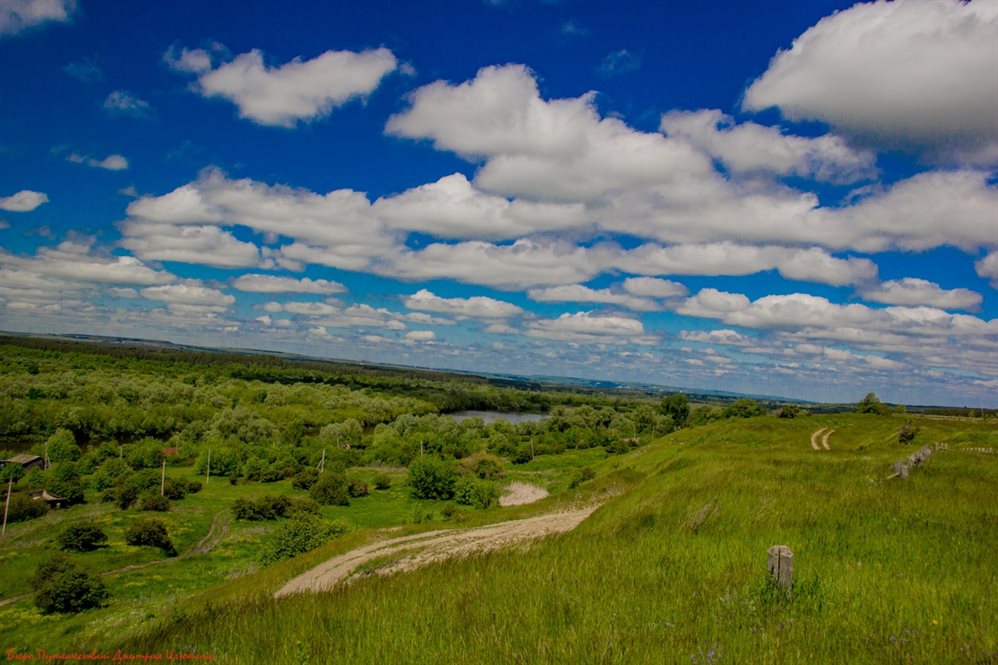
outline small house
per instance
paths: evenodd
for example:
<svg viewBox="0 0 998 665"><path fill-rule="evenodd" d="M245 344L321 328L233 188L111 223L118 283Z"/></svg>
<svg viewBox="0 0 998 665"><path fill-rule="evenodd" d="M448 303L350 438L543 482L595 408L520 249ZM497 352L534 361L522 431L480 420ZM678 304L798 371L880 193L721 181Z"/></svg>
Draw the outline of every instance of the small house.
<svg viewBox="0 0 998 665"><path fill-rule="evenodd" d="M20 454L5 460L0 460L0 469L10 464L20 465L26 473L34 469L44 470L44 461L42 457L36 455Z"/></svg>
<svg viewBox="0 0 998 665"><path fill-rule="evenodd" d="M56 496L51 494L45 489L33 490L28 492L28 494L32 500L41 500L46 502L50 508L56 509L60 508L62 503L66 500L65 498Z"/></svg>

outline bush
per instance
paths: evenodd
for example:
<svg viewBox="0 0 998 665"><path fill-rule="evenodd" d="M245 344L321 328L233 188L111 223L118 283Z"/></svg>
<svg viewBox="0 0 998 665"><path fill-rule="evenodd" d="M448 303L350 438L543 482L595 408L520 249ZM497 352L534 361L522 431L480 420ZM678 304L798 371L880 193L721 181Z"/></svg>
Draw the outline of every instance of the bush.
<svg viewBox="0 0 998 665"><path fill-rule="evenodd" d="M34 602L44 613L75 613L86 609L103 605L108 597L108 592L104 584L98 579L84 572L63 555L58 555L39 566L31 581L35 593Z"/></svg>
<svg viewBox="0 0 998 665"><path fill-rule="evenodd" d="M135 546L144 546L157 547L169 556L175 556L177 552L170 539L165 524L157 519L148 519L135 522L126 530L125 537L127 544Z"/></svg>
<svg viewBox="0 0 998 665"><path fill-rule="evenodd" d="M158 491L150 491L145 492L139 497L138 508L143 511L151 511L164 512L169 510L170 506L170 501L166 496L160 495Z"/></svg>
<svg viewBox="0 0 998 665"><path fill-rule="evenodd" d="M349 496L353 498L357 498L364 497L369 495L369 488L368 484L358 477L351 477L348 481L348 486L347 488Z"/></svg>
<svg viewBox="0 0 998 665"><path fill-rule="evenodd" d="M458 465L458 470L462 475L471 474L483 480L495 480L503 477L502 464L502 460L494 455L479 452L472 455L461 460Z"/></svg>
<svg viewBox="0 0 998 665"><path fill-rule="evenodd" d="M375 475L373 482L375 488L379 490L386 490L390 489L392 483L391 478L388 474L382 472Z"/></svg>
<svg viewBox="0 0 998 665"><path fill-rule="evenodd" d="M99 527L94 524L70 524L61 532L57 540L61 550L92 551L105 546L108 539L106 533Z"/></svg>
<svg viewBox="0 0 998 665"><path fill-rule="evenodd" d="M533 458L533 453L529 446L521 446L516 450L511 459L512 464L524 464L530 462Z"/></svg>
<svg viewBox="0 0 998 665"><path fill-rule="evenodd" d="M499 486L493 482L465 476L460 478L455 482L454 498L457 503L472 506L479 509L486 509L497 503L501 494Z"/></svg>
<svg viewBox="0 0 998 665"><path fill-rule="evenodd" d="M732 403L723 410L723 417L728 418L747 418L765 415L766 412L764 407L754 400L750 398L741 398Z"/></svg>
<svg viewBox="0 0 998 665"><path fill-rule="evenodd" d="M582 467L574 471L570 479L569 484L569 489L575 489L582 483L595 478L596 476L595 470L590 467Z"/></svg>
<svg viewBox="0 0 998 665"><path fill-rule="evenodd" d="M292 487L299 489L308 491L319 480L319 474L317 470L309 468L298 472L292 479Z"/></svg>
<svg viewBox="0 0 998 665"><path fill-rule="evenodd" d="M232 508L233 515L237 519L251 521L273 520L285 516L291 501L289 497L283 496L265 496L255 499L240 498L235 501Z"/></svg>
<svg viewBox="0 0 998 665"><path fill-rule="evenodd" d="M14 522L23 521L40 517L46 514L49 509L47 503L41 500L36 500L25 494L17 493L12 493L10 499L8 514L8 522Z"/></svg>
<svg viewBox="0 0 998 665"><path fill-rule="evenodd" d="M63 479L56 478L47 483L46 490L52 495L62 498L61 507L66 507L84 502L84 494L81 482L77 478Z"/></svg>
<svg viewBox="0 0 998 665"><path fill-rule="evenodd" d="M902 445L907 445L913 442L919 430L920 429L910 423L906 423L899 428L898 433L898 443Z"/></svg>
<svg viewBox="0 0 998 665"><path fill-rule="evenodd" d="M792 404L783 407L776 413L779 418L791 419L803 416L805 413L799 406Z"/></svg>
<svg viewBox="0 0 998 665"><path fill-rule="evenodd" d="M317 502L322 505L339 505L344 506L349 505L349 499L348 482L345 476L339 473L333 472L322 473L320 478L312 487L310 491L310 496Z"/></svg>
<svg viewBox="0 0 998 665"><path fill-rule="evenodd" d="M412 490L413 497L421 499L435 499L448 500L454 496L455 472L449 463L429 456L424 456L413 461L409 468L408 482Z"/></svg>
<svg viewBox="0 0 998 665"><path fill-rule="evenodd" d="M264 545L261 560L266 565L307 552L323 544L331 539L349 531L349 525L341 520L329 522L314 514L300 513L280 525Z"/></svg>
<svg viewBox="0 0 998 665"><path fill-rule="evenodd" d="M199 492L203 485L198 481L190 481L183 479L176 479L167 477L165 481L164 488L164 493L166 497L172 500L182 500L186 495Z"/></svg>

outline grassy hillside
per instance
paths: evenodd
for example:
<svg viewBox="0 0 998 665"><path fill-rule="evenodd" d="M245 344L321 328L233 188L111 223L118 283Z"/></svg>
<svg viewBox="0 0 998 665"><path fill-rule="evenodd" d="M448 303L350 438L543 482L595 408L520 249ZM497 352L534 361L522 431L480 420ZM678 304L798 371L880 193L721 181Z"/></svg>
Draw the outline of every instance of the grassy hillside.
<svg viewBox="0 0 998 665"><path fill-rule="evenodd" d="M417 662L520 663L611 662L905 663L994 662L998 657L998 579L998 457L963 448L998 445L998 427L982 422L916 419L921 428L914 446L937 442L949 445L905 480L885 480L890 463L912 451L897 444L898 417L842 415L783 420L768 417L722 422L678 432L630 454L599 462L597 479L525 511L616 494L574 532L535 543L527 548L441 563L404 575L368 578L326 593L271 600L269 594L282 580L364 537L346 540L187 600L166 617L121 642L132 651L182 649L215 654L220 662L259 663ZM796 587L790 599L773 592L766 581L766 550L773 544L787 544L795 553ZM809 435L821 426L834 428L829 451L813 451Z"/></svg>

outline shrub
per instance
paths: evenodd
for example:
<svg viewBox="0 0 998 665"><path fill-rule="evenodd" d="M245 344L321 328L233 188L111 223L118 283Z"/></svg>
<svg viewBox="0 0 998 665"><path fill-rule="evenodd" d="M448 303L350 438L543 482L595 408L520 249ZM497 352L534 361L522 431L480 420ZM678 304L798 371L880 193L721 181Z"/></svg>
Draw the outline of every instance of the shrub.
<svg viewBox="0 0 998 665"><path fill-rule="evenodd" d="M792 404L782 407L777 413L778 417L788 419L796 418L805 415L805 413L799 406Z"/></svg>
<svg viewBox="0 0 998 665"><path fill-rule="evenodd" d="M232 508L233 515L237 519L251 521L259 521L276 519L285 515L291 502L290 497L283 496L266 496L255 499L240 498L235 501Z"/></svg>
<svg viewBox="0 0 998 665"><path fill-rule="evenodd" d="M32 587L35 592L34 602L44 613L75 613L93 607L99 607L107 600L108 592L104 584L98 579L84 572L63 555L58 555L38 567L32 579Z"/></svg>
<svg viewBox="0 0 998 665"><path fill-rule="evenodd" d="M83 523L68 525L59 535L57 541L61 550L92 551L105 546L108 539L106 534L101 528L94 524Z"/></svg>
<svg viewBox="0 0 998 665"><path fill-rule="evenodd" d="M358 477L349 477L347 490L350 497L355 498L365 497L369 495L369 488L368 484Z"/></svg>
<svg viewBox="0 0 998 665"><path fill-rule="evenodd" d="M377 474L376 474L373 480L374 487L379 490L386 490L390 489L392 483L391 478L388 474L382 472Z"/></svg>
<svg viewBox="0 0 998 665"><path fill-rule="evenodd" d="M458 479L455 484L454 497L458 504L469 505L481 509L487 509L498 502L501 492L499 486L493 482L464 476Z"/></svg>
<svg viewBox="0 0 998 665"><path fill-rule="evenodd" d="M726 418L747 418L764 415L766 412L764 407L754 400L750 398L741 398L732 403L724 409L722 415Z"/></svg>
<svg viewBox="0 0 998 665"><path fill-rule="evenodd" d="M47 503L41 500L35 500L26 494L16 493L11 493L8 511L8 522L14 522L23 521L40 517L47 513L49 509Z"/></svg>
<svg viewBox="0 0 998 665"><path fill-rule="evenodd" d="M502 460L496 456L486 453L476 453L461 460L458 465L458 470L462 475L471 474L483 480L495 480L503 477L502 464Z"/></svg>
<svg viewBox="0 0 998 665"><path fill-rule="evenodd" d="M319 480L319 474L317 470L309 468L298 472L292 479L292 486L297 489L306 490L310 490L313 485Z"/></svg>
<svg viewBox="0 0 998 665"><path fill-rule="evenodd" d="M910 423L906 423L899 428L898 433L898 443L902 445L906 445L913 442L919 430L920 429Z"/></svg>
<svg viewBox="0 0 998 665"><path fill-rule="evenodd" d="M154 491L150 490L143 493L139 498L138 506L139 510L163 512L168 511L170 507L170 501L166 496L160 495L158 491Z"/></svg>
<svg viewBox="0 0 998 665"><path fill-rule="evenodd" d="M409 468L408 482L415 498L426 499L450 499L454 496L455 473L451 465L442 460L427 456L423 456L413 461Z"/></svg>
<svg viewBox="0 0 998 665"><path fill-rule="evenodd" d="M172 500L181 500L188 494L196 493L201 490L202 484L198 481L190 481L183 479L176 479L167 477L165 481L164 488L164 493L166 497Z"/></svg>
<svg viewBox="0 0 998 665"><path fill-rule="evenodd" d="M524 464L530 462L533 458L533 454L529 446L521 446L516 450L511 459L512 464Z"/></svg>
<svg viewBox="0 0 998 665"><path fill-rule="evenodd" d="M331 539L349 531L349 525L342 520L326 521L316 514L300 513L280 525L264 545L261 560L265 565L298 555L316 548Z"/></svg>
<svg viewBox="0 0 998 665"><path fill-rule="evenodd" d="M165 524L157 519L148 519L135 522L127 529L125 535L126 543L130 545L157 547L169 556L175 556L177 552L170 539Z"/></svg>
<svg viewBox="0 0 998 665"><path fill-rule="evenodd" d="M12 479L16 484L25 474L23 467L19 464L12 463L4 466L0 472L0 483L6 484Z"/></svg>
<svg viewBox="0 0 998 665"><path fill-rule="evenodd" d="M349 505L349 499L348 482L345 476L339 473L333 472L322 473L320 478L312 487L310 491L310 496L321 505L339 505L344 506Z"/></svg>
<svg viewBox="0 0 998 665"><path fill-rule="evenodd" d="M575 489L582 483L595 478L596 476L595 470L590 467L582 467L574 471L570 479L569 484L569 489Z"/></svg>

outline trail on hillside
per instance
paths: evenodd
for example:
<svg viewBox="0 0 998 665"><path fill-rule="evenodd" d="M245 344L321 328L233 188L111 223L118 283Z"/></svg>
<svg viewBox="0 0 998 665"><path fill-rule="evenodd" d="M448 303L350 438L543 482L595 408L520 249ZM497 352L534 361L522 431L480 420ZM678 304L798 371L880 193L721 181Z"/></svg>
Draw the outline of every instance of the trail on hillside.
<svg viewBox="0 0 998 665"><path fill-rule="evenodd" d="M811 445L814 450L821 450L818 441L818 437L822 435L828 428L823 427L816 431L811 435Z"/></svg>
<svg viewBox="0 0 998 665"><path fill-rule="evenodd" d="M821 441L822 445L825 450L831 450L829 443L829 437L837 430L831 429L826 432L823 436Z"/></svg>
<svg viewBox="0 0 998 665"><path fill-rule="evenodd" d="M111 570L98 573L99 577L104 577L138 570L163 564L197 555L204 554L214 549L227 534L229 525L229 516L228 511L222 511L215 515L211 524L209 531L200 541L183 553L176 557L155 560L140 564L134 564ZM26 593L0 599L0 607L32 597L33 593Z"/></svg>
<svg viewBox="0 0 998 665"><path fill-rule="evenodd" d="M439 530L386 540L364 546L331 559L289 581L274 594L275 598L308 591L316 592L327 590L350 577L357 568L380 559L386 559L386 564L376 568L373 572L384 575L412 570L436 561L490 551L573 529L599 507L594 505L584 508L468 529Z"/></svg>

